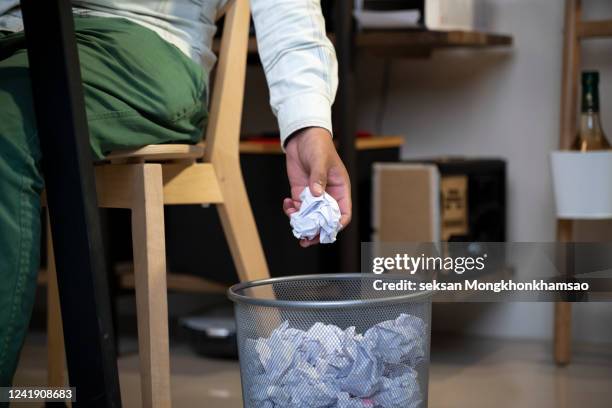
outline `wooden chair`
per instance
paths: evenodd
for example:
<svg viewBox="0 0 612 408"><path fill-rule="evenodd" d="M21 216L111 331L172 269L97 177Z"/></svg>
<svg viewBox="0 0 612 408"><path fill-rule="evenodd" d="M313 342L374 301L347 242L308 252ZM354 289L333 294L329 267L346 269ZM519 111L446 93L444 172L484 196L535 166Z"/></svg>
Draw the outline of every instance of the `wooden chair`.
<svg viewBox="0 0 612 408"><path fill-rule="evenodd" d="M565 27L563 61L560 139L560 150L570 150L572 142L577 132L577 103L579 96L579 85L581 65L581 47L582 41L590 39L612 37L612 20L582 21L582 0L565 0ZM567 302L557 302L555 306L554 331L554 355L556 363L560 365L568 364L571 359L572 319L572 304ZM562 242L571 242L573 238L573 220L567 219L557 219L557 241Z"/></svg>
<svg viewBox="0 0 612 408"><path fill-rule="evenodd" d="M168 333L167 288L164 225L164 205L216 204L240 280L251 280L269 277L268 269L243 181L239 160L239 139L245 80L250 14L247 0L231 0L224 9L225 21L211 103L205 145L152 145L133 150L112 152L107 161L95 167L99 207L107 208L122 208L131 210L134 259L134 283L136 295L141 379L143 406L161 408L171 406ZM49 385L62 387L65 383L63 338L52 246L49 240L48 287L48 310Z"/></svg>

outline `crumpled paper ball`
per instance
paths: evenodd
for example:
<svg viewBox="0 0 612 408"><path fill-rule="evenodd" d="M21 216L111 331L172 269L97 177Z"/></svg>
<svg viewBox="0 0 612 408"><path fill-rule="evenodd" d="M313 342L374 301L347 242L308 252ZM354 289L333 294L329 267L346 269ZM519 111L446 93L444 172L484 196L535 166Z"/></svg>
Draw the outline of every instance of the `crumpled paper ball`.
<svg viewBox="0 0 612 408"><path fill-rule="evenodd" d="M300 195L301 205L299 211L291 215L290 222L295 237L299 239L312 239L319 235L320 237L320 243L325 244L335 242L337 234L343 226L339 222L341 215L340 209L337 202L333 197L326 193L318 197L312 195L309 188L307 186Z"/></svg>

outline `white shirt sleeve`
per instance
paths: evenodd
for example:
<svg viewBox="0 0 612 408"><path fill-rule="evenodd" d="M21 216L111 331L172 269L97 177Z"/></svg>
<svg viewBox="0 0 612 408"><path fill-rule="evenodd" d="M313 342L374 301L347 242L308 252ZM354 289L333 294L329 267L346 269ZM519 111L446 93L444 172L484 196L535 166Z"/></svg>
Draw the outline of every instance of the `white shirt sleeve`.
<svg viewBox="0 0 612 408"><path fill-rule="evenodd" d="M265 72L270 92L270 104L279 124L282 146L290 135L301 128L315 126L324 128L332 132L331 109L338 85L337 62L334 48L326 35L325 24L320 5L320 0L251 0L253 17L257 36L259 53Z"/></svg>

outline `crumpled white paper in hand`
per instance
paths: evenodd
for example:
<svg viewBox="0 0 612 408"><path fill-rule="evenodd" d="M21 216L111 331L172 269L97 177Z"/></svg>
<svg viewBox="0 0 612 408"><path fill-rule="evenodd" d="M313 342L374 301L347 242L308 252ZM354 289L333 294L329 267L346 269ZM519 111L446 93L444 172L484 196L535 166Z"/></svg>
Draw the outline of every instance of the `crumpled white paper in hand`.
<svg viewBox="0 0 612 408"><path fill-rule="evenodd" d="M341 215L340 209L337 202L333 197L326 193L318 197L312 195L309 188L307 186L300 195L301 206L298 212L292 214L290 218L290 224L293 229L294 236L299 239L312 239L319 235L320 237L320 243L325 244L335 242L337 234L343 226L339 222Z"/></svg>
<svg viewBox="0 0 612 408"><path fill-rule="evenodd" d="M415 368L424 360L426 349L426 322L413 315L401 314L397 319L382 322L369 328L363 335L356 333L354 326L343 330L336 326L316 323L306 331L291 328L286 320L267 338L247 339L241 357L249 389L249 407L267 408L419 408L423 401Z"/></svg>

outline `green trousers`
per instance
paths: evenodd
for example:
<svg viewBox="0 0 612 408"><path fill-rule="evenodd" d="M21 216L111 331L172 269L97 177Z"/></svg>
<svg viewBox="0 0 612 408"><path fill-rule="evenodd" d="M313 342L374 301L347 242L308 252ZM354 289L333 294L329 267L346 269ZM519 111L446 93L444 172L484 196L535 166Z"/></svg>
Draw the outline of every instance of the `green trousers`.
<svg viewBox="0 0 612 408"><path fill-rule="evenodd" d="M199 65L150 30L123 19L92 17L75 17L75 29L80 60L91 146L95 158L99 159L112 150L167 142L194 143L200 139L206 118L207 76ZM33 303L40 253L40 197L44 184L40 169L41 155L34 117L24 33L0 33L0 386L10 386L29 322Z"/></svg>

